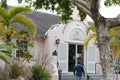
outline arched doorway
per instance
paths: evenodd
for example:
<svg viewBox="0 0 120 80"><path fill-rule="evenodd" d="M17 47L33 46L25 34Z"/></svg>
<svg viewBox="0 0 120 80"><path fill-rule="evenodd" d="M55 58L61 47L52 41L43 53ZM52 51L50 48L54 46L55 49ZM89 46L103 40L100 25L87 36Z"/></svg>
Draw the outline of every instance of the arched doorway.
<svg viewBox="0 0 120 80"><path fill-rule="evenodd" d="M75 27L69 31L67 37L67 38L63 43L61 42L58 47L58 59L60 67L63 71L63 73L72 72L75 65L77 65L77 62L81 62L81 64L84 64L84 55L85 57L84 52L83 44L85 37L85 32L80 29L80 27Z"/></svg>
<svg viewBox="0 0 120 80"><path fill-rule="evenodd" d="M79 61L83 66L84 64L84 51L83 42L85 38L84 32L79 28L75 28L71 30L69 34L68 47L68 72L72 72L74 68L75 64L76 66Z"/></svg>

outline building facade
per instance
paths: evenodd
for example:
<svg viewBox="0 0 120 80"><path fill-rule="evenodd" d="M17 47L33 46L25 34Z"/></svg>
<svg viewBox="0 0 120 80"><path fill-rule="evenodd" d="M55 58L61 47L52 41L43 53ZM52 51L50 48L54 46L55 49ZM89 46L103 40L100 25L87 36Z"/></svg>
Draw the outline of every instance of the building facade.
<svg viewBox="0 0 120 80"><path fill-rule="evenodd" d="M47 48L48 53L50 53L53 59L52 64L55 64L57 68L58 69L62 69L62 73L69 73L73 72L73 69L76 64L77 66L77 62L79 62L84 66L86 73L94 74L98 73L96 74L101 74L101 67L99 63L100 63L98 49L97 51L97 46L95 45L92 44L94 43L89 43L88 48L89 49L85 49L83 45L85 40L87 36L85 30L87 29L85 28L89 26L89 25L86 21L82 22L81 22L77 20L73 20L66 24L57 25L53 28L49 30L48 29L46 41L47 45L44 46Z"/></svg>

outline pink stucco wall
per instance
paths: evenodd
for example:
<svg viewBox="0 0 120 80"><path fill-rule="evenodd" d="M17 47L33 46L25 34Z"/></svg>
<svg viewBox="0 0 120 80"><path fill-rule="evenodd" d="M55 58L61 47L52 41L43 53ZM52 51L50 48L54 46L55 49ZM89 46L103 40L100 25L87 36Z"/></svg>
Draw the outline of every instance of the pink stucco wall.
<svg viewBox="0 0 120 80"><path fill-rule="evenodd" d="M69 35L71 30L76 27L80 28L81 30L85 31L85 28L87 27L84 27L88 25L83 22L76 21L72 21L67 24L64 24L57 26L54 28L50 30L48 30L47 34L48 34L44 41L44 48L46 52L47 50L48 55L53 57L53 59L52 63L55 67L57 62L57 61L55 56L52 56L52 52L55 52L53 51L57 49L57 46L55 42L56 39L60 39L60 43L61 43L65 42L69 40L70 35ZM53 73L56 73L53 75L55 79L55 75L57 79L58 76L57 71ZM83 61L85 61L84 64L86 64L86 59ZM51 71L53 71L52 68Z"/></svg>

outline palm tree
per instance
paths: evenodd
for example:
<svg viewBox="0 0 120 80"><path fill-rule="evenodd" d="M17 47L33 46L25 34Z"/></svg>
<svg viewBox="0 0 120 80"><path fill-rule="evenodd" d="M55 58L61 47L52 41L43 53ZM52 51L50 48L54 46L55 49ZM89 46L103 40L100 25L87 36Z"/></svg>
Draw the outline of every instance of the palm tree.
<svg viewBox="0 0 120 80"><path fill-rule="evenodd" d="M119 58L119 55L120 55L120 26L113 28L109 30L109 34L110 34L110 46L114 54L114 59L117 60ZM88 36L88 37L85 39L85 41L84 41L84 47L87 48L88 43L92 40L93 40L93 44L97 44L97 42L96 42L97 40L96 39L97 39L97 35L96 35L96 28L95 25L91 25L91 26L87 27L86 32ZM89 34L91 30L91 34ZM89 35L88 34L89 34Z"/></svg>
<svg viewBox="0 0 120 80"><path fill-rule="evenodd" d="M23 7L15 7L10 9L6 9L2 7L0 7L0 39L3 39L5 43L7 43L10 47L12 37L17 37L15 38L20 39L19 34L20 36L20 32L18 32L17 28L15 28L13 24L17 23L18 24L24 25L26 31L28 32L29 36L25 36L28 37L29 37L29 39L31 39L35 37L36 33L36 29L34 24L32 20L25 15L26 13L30 13L32 12L30 8L26 7L25 8ZM5 58L0 55L1 56L0 58L3 57L1 58ZM3 59L4 60L6 61L7 60Z"/></svg>
<svg viewBox="0 0 120 80"><path fill-rule="evenodd" d="M27 8L20 7L16 7L9 9L7 9L0 7L0 25L3 25L1 27L5 30L3 30L5 34L6 42L10 42L11 40L11 38L12 34L10 34L14 32L15 31L11 31L11 27L13 30L14 26L11 24L18 23L24 25L25 29L28 30L28 31L31 36L31 38L34 38L36 33L35 25L34 25L33 21L24 14L21 14L26 12L30 13L31 11L31 9L30 9L26 7Z"/></svg>

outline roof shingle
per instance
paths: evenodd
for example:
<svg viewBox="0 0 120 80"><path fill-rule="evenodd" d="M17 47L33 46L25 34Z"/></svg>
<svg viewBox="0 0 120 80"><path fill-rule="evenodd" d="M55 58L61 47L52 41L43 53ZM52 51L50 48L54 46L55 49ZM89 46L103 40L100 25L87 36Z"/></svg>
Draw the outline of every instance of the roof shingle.
<svg viewBox="0 0 120 80"><path fill-rule="evenodd" d="M27 16L33 20L35 24L37 29L37 33L36 36L42 36L40 37L44 36L47 31L51 26L51 25L58 24L60 20L60 16L55 15L41 12L37 12L35 11L31 14L27 14ZM23 25L18 24L14 24L15 27L19 29L18 30L24 29Z"/></svg>

